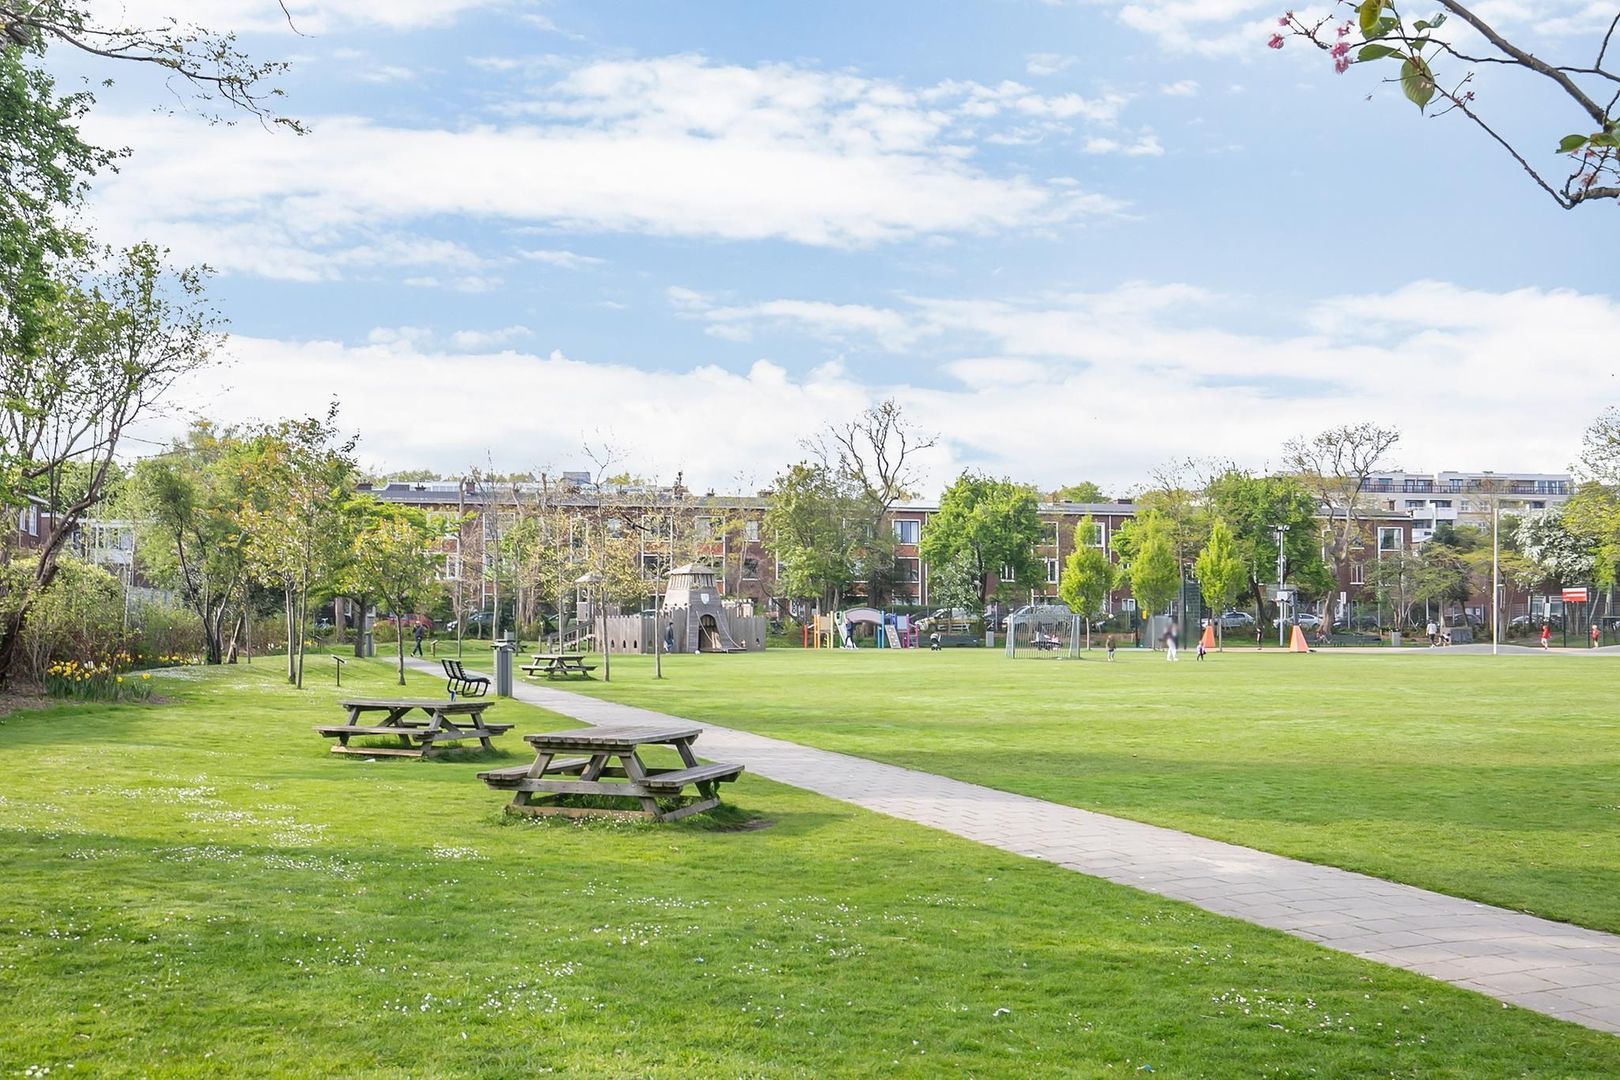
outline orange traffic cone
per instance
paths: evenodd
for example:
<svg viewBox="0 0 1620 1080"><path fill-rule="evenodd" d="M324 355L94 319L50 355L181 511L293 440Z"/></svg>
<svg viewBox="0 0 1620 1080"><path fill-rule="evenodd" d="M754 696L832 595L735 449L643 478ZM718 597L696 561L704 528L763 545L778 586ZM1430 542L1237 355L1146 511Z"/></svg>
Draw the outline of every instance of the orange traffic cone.
<svg viewBox="0 0 1620 1080"><path fill-rule="evenodd" d="M1290 652L1307 653L1311 651L1308 645L1304 632L1298 625L1293 626L1289 649Z"/></svg>
<svg viewBox="0 0 1620 1080"><path fill-rule="evenodd" d="M1206 650L1214 650L1217 646L1215 631L1212 621L1211 623L1206 623L1202 634L1201 643Z"/></svg>

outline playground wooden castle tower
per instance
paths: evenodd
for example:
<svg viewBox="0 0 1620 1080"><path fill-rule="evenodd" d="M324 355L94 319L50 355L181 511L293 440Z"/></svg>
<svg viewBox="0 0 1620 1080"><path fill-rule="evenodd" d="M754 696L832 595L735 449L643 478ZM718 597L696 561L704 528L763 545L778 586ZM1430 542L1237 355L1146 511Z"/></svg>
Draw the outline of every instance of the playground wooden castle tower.
<svg viewBox="0 0 1620 1080"><path fill-rule="evenodd" d="M727 614L721 602L713 569L696 563L690 563L673 569L669 572L664 607L666 619L673 625L673 636L676 652L746 652L746 646L735 641L729 630Z"/></svg>

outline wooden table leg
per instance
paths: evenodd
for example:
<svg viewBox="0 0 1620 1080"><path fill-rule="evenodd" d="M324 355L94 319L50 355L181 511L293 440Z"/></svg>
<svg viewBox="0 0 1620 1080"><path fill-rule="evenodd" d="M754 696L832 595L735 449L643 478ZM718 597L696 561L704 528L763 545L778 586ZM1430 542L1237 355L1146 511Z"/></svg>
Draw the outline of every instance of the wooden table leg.
<svg viewBox="0 0 1620 1080"><path fill-rule="evenodd" d="M625 772L627 781L633 784L641 784L649 775L635 750L619 756ZM643 795L637 797L642 807L643 812L654 820L661 818L655 797Z"/></svg>
<svg viewBox="0 0 1620 1080"><path fill-rule="evenodd" d="M531 779L543 776L554 756L552 752L540 750L525 777ZM520 790L515 792L511 805L517 807L530 806L531 798L536 793Z"/></svg>

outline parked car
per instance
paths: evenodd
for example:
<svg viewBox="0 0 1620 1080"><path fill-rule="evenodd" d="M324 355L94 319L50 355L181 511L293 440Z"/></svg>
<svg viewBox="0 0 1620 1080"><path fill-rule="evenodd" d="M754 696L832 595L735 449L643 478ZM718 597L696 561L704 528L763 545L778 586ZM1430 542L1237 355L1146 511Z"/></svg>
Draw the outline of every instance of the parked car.
<svg viewBox="0 0 1620 1080"><path fill-rule="evenodd" d="M937 630L943 633L950 632L966 632L971 628L973 616L967 608L939 609L926 616L915 621L918 628L925 633Z"/></svg>
<svg viewBox="0 0 1620 1080"><path fill-rule="evenodd" d="M1217 620L1222 630L1240 630L1252 628L1255 621L1254 617L1248 612L1237 610L1228 610L1221 613Z"/></svg>
<svg viewBox="0 0 1620 1080"><path fill-rule="evenodd" d="M462 636L478 636L493 629L493 612L489 610L470 613L466 618L464 629L461 630ZM459 620L452 619L447 622L444 629L447 634L455 634L461 624Z"/></svg>
<svg viewBox="0 0 1620 1080"><path fill-rule="evenodd" d="M1304 630L1315 630L1323 624L1320 616L1309 612L1304 612L1296 615L1288 621ZM1280 619L1274 619L1273 624L1274 628L1282 627L1284 620Z"/></svg>

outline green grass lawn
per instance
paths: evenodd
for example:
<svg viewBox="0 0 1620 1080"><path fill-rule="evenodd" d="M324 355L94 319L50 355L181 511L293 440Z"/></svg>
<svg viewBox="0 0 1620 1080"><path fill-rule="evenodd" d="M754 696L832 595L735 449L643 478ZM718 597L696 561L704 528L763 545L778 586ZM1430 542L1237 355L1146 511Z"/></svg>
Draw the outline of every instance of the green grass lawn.
<svg viewBox="0 0 1620 1080"><path fill-rule="evenodd" d="M747 776L728 791L733 813L768 827L724 832L702 817L670 826L509 822L473 774L491 758L369 762L333 756L308 727L338 717L328 675L302 694L279 683L273 662L160 676L160 704L63 706L12 713L0 726L0 1075L311 1076L832 1076L836 1075L1097 1076L1610 1076L1620 1073L1620 1041L1273 933ZM560 725L559 719L515 702L495 707L519 725L497 760L522 761L517 733ZM682 685L788 662L768 657L676 666ZM383 664L349 664L345 691L388 691ZM431 692L435 680L413 675L414 692Z"/></svg>
<svg viewBox="0 0 1620 1080"><path fill-rule="evenodd" d="M1119 660L1038 658L1010 660L995 651L768 651L762 654L669 658L664 682L653 682L647 658L615 658L612 684L571 686L616 699L1174 828L1611 931L1620 928L1620 658L1536 655L1511 657L1231 651L1170 665L1159 654L1122 649Z"/></svg>

